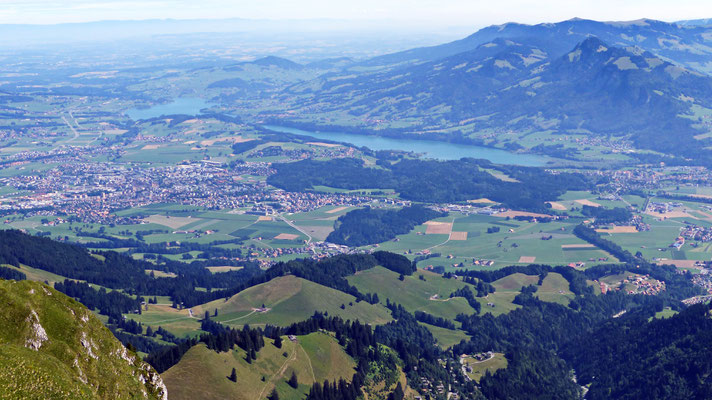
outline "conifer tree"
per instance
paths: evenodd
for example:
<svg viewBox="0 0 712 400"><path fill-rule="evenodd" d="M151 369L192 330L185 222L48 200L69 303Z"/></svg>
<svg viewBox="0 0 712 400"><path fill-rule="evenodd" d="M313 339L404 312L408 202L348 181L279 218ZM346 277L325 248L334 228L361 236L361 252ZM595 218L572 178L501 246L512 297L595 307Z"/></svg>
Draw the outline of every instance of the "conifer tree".
<svg viewBox="0 0 712 400"><path fill-rule="evenodd" d="M288 383L292 388L296 389L298 386L298 380L296 375L294 371L293 371Z"/></svg>
<svg viewBox="0 0 712 400"><path fill-rule="evenodd" d="M402 388L402 386L400 382L398 382L398 384L395 389L388 397L389 400L403 400L404 398L404 392Z"/></svg>
<svg viewBox="0 0 712 400"><path fill-rule="evenodd" d="M275 387L275 390L274 388L269 396L269 400L279 400L279 396Z"/></svg>
<svg viewBox="0 0 712 400"><path fill-rule="evenodd" d="M233 368L231 374L228 379L234 382L236 382L237 377L236 374L236 370L237 369Z"/></svg>

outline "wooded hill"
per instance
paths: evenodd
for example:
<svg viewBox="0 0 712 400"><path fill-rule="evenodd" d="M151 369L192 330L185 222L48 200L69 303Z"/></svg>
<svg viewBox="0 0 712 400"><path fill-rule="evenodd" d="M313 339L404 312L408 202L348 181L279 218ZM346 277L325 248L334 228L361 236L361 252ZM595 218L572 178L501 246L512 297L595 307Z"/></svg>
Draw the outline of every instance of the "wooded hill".
<svg viewBox="0 0 712 400"><path fill-rule="evenodd" d="M465 159L450 161L432 161L403 159L393 164L386 162L379 163L381 168L366 167L361 159L336 159L327 161L302 160L297 162L272 165L277 173L268 177L267 183L289 191L314 190L315 186L326 186L343 189L357 189L370 188L395 190L401 198L426 203L458 202L486 198L515 209L538 211L550 211L545 202L552 200L569 190L583 190L590 185L582 174L564 173L551 174L540 168L513 166L495 166L485 160ZM513 182L502 181L483 169L494 168L517 181Z"/></svg>

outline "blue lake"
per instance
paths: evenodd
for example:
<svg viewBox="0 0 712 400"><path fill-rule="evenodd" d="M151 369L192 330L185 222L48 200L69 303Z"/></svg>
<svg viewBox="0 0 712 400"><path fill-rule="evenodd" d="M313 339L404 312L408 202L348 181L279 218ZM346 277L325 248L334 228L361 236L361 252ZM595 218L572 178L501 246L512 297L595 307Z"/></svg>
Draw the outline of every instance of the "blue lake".
<svg viewBox="0 0 712 400"><path fill-rule="evenodd" d="M199 114L202 109L208 108L211 106L206 100L199 98L179 98L170 103L156 105L152 107L143 109L139 108L135 108L125 111L125 114L134 120L147 119L158 117L165 115L179 114L194 115Z"/></svg>
<svg viewBox="0 0 712 400"><path fill-rule="evenodd" d="M318 139L348 143L358 147L364 146L374 150L399 150L424 154L426 157L443 160L450 160L468 157L479 159L486 159L497 164L507 164L527 166L542 166L552 159L541 155L513 153L503 150L471 145L458 144L438 141L409 139L397 139L377 136L338 132L315 132L280 126L270 125L263 126L274 131L309 136Z"/></svg>

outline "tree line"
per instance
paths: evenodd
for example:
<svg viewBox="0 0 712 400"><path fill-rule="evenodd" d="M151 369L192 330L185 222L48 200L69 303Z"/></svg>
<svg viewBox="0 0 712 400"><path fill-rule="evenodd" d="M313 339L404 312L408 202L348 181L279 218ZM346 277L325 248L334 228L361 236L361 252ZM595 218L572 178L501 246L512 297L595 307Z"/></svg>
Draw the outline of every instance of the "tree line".
<svg viewBox="0 0 712 400"><path fill-rule="evenodd" d="M7 267L0 265L0 279L11 280L26 280L26 274L20 271Z"/></svg>
<svg viewBox="0 0 712 400"><path fill-rule="evenodd" d="M357 209L349 212L338 218L334 225L334 230L328 236L325 241L354 247L384 242L394 238L398 235L409 233L415 226L435 218L446 216L447 214L432 210L419 205L405 207L399 210L371 209L373 208Z"/></svg>

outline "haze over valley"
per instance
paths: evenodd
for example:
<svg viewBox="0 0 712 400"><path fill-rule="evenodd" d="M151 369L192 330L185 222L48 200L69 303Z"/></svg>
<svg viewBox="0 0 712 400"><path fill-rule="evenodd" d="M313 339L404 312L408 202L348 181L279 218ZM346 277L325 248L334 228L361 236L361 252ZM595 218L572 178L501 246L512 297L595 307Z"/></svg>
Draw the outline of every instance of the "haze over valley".
<svg viewBox="0 0 712 400"><path fill-rule="evenodd" d="M545 2L540 10L517 7L514 0L489 9L478 3L438 6L419 0L408 7L395 1L356 7L307 1L297 9L278 0L238 9L212 0L202 10L177 0L162 15L156 2L141 3L133 10L102 1L92 4L77 0L61 9L40 1L9 6L17 21L0 25L0 259L0 398L311 399L682 399L710 397L712 266L712 29L705 5L683 0L674 14L665 2L646 8L634 1L614 12ZM627 19L634 12L673 20ZM574 9L598 18L562 18Z"/></svg>

